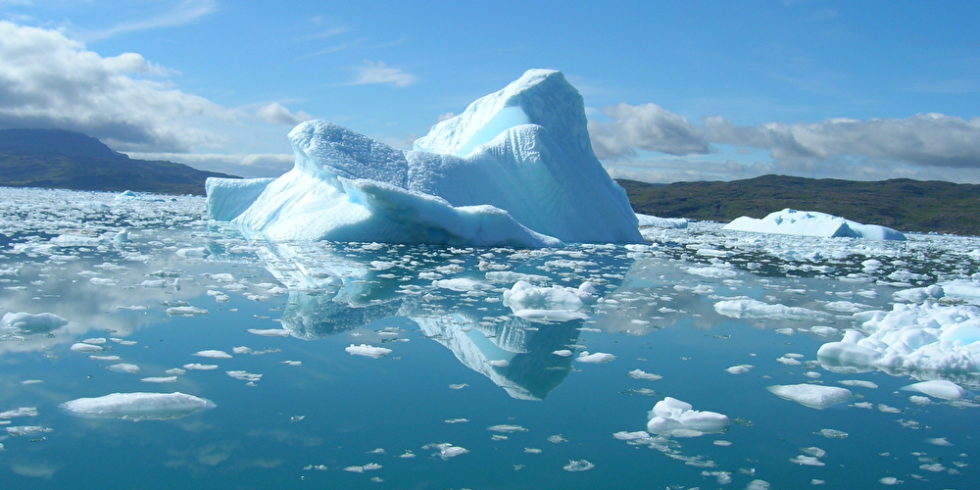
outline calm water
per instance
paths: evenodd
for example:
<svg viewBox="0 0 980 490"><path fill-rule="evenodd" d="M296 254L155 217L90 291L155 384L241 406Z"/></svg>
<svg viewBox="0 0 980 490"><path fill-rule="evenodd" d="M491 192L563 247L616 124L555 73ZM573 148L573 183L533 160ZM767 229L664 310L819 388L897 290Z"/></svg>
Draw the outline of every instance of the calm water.
<svg viewBox="0 0 980 490"><path fill-rule="evenodd" d="M978 273L977 239L917 235L904 244L726 235L709 225L683 230L648 231L649 246L572 247L556 250L466 249L368 244L266 244L243 241L233 229L215 227L200 219L204 201L194 198L116 200L113 195L4 189L0 241L0 312L54 313L69 323L46 330L0 330L0 412L27 407L37 414L0 417L0 488L547 488L728 488L877 487L896 479L914 488L977 488L978 411L975 391L956 402L913 403L901 387L925 378L919 373L834 373L815 361L819 345L841 338L838 329L855 327L852 312L891 308L893 291ZM164 421L77 417L58 407L71 399L132 392L187 393L212 401L215 407ZM597 289L583 321L537 322L518 317L501 297L520 278L536 284L576 287L588 280ZM613 434L646 430L649 409L667 395L730 417L728 431L687 438L661 436L628 441ZM854 395L850 401L820 411L770 394L768 385L803 383L848 387ZM715 303L741 296L811 311L804 316L739 319L718 314ZM380 359L347 353L351 343L391 349ZM614 354L610 363L577 362L581 351ZM104 350L80 353L70 348L83 340ZM978 389L975 377L955 378L967 390ZM751 364L749 371L731 375L725 368ZM201 357L205 350L221 350L230 357ZM218 366L210 371L187 368L192 363ZM158 384L143 379L172 376L177 378ZM657 376L631 377L634 369Z"/></svg>

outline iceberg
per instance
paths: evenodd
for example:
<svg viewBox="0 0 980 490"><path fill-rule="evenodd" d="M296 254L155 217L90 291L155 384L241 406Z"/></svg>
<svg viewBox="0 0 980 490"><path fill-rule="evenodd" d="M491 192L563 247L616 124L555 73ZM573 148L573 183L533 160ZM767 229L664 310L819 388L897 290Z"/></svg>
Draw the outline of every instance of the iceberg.
<svg viewBox="0 0 980 490"><path fill-rule="evenodd" d="M474 101L461 114L434 125L428 134L416 140L412 151L401 151L340 126L317 120L302 122L288 133L296 159L293 169L271 182L210 179L207 186L209 218L236 222L247 235L274 240L316 240L490 246L550 247L566 242L611 243L642 243L637 221L623 189L610 178L593 153L581 95L557 70L530 70L503 89Z"/></svg>
<svg viewBox="0 0 980 490"><path fill-rule="evenodd" d="M772 213L761 219L744 216L737 218L722 228L726 230L821 237L843 237L862 238L878 240L906 240L905 235L891 228L878 225L863 224L825 213L810 211L800 211L787 208L777 212Z"/></svg>
<svg viewBox="0 0 980 490"><path fill-rule="evenodd" d="M685 437L696 437L708 433L724 432L729 424L729 419L726 415L715 412L693 410L693 405L668 396L656 403L649 414L650 418L647 425L647 432L666 436Z"/></svg>
<svg viewBox="0 0 980 490"><path fill-rule="evenodd" d="M133 393L116 393L94 398L80 398L63 403L59 406L72 415L84 417L124 419L133 421L148 420L165 420L181 418L201 410L212 408L216 405L209 400L178 392L168 393L150 393L137 392Z"/></svg>

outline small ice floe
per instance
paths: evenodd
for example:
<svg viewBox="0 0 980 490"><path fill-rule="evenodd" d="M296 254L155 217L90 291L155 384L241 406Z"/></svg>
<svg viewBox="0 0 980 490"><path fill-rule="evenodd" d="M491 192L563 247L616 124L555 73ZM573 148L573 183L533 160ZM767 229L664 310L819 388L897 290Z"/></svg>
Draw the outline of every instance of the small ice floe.
<svg viewBox="0 0 980 490"><path fill-rule="evenodd" d="M616 359L616 356L612 354L599 352L594 353L590 353L587 351L582 351L575 360L579 362L588 363L609 363Z"/></svg>
<svg viewBox="0 0 980 490"><path fill-rule="evenodd" d="M852 397L852 393L848 389L837 387L826 386L813 384L797 384L795 385L775 385L767 387L768 391L781 398L799 403L807 407L817 409L824 409L834 405L846 402Z"/></svg>
<svg viewBox="0 0 980 490"><path fill-rule="evenodd" d="M980 308L972 306L947 306L930 303L920 304L894 304L892 311L874 311L855 314L855 319L861 323L861 330L847 330L842 340L824 344L818 349L817 357L823 366L832 370L867 370L878 368L888 371L918 371L945 374L968 374L980 371L980 319Z"/></svg>
<svg viewBox="0 0 980 490"><path fill-rule="evenodd" d="M347 466L342 470L355 473L363 473L367 471L373 471L381 469L383 465L376 463L373 462L363 465Z"/></svg>
<svg viewBox="0 0 980 490"><path fill-rule="evenodd" d="M8 420L13 418L26 417L36 417L39 413L36 407L20 407L15 409L0 412L0 420Z"/></svg>
<svg viewBox="0 0 980 490"><path fill-rule="evenodd" d="M238 380L245 381L249 386L253 386L263 378L263 374L252 373L247 371L241 370L232 370L230 371L226 371L226 374L231 377Z"/></svg>
<svg viewBox="0 0 980 490"><path fill-rule="evenodd" d="M226 352L219 350L204 350L196 352L192 355L206 358L219 359L229 359L233 357Z"/></svg>
<svg viewBox="0 0 980 490"><path fill-rule="evenodd" d="M953 446L953 444L948 441L946 437L938 437L936 438L930 438L925 440L926 443L938 446Z"/></svg>
<svg viewBox="0 0 980 490"><path fill-rule="evenodd" d="M647 425L647 432L666 436L685 437L696 437L708 433L721 432L727 429L730 419L725 415L715 412L694 410L691 404L669 397L667 397L655 404L649 414L650 418Z"/></svg>
<svg viewBox="0 0 980 490"><path fill-rule="evenodd" d="M588 471L594 469L595 465L587 460L582 459L580 460L569 460L568 464L563 466L563 470L570 472L579 472Z"/></svg>
<svg viewBox="0 0 980 490"><path fill-rule="evenodd" d="M493 287L491 284L470 278L461 277L457 278L435 280L431 283L434 287L444 289L460 292L479 291L490 289Z"/></svg>
<svg viewBox="0 0 980 490"><path fill-rule="evenodd" d="M345 351L351 355L355 355L373 358L376 359L383 357L391 353L393 351L390 349L363 344L357 345L352 344L344 349Z"/></svg>
<svg viewBox="0 0 980 490"><path fill-rule="evenodd" d="M16 331L23 334L42 333L47 333L59 328L70 323L61 317L52 313L44 313L34 314L23 312L9 312L0 317L0 331L7 329Z"/></svg>
<svg viewBox="0 0 980 490"><path fill-rule="evenodd" d="M220 366L213 364L189 363L182 366L185 370L197 370L204 371L215 370Z"/></svg>
<svg viewBox="0 0 980 490"><path fill-rule="evenodd" d="M191 306L177 306L175 307L170 307L165 310L167 315L179 317L191 317L209 314L207 309Z"/></svg>
<svg viewBox="0 0 980 490"><path fill-rule="evenodd" d="M879 479L879 483L883 485L888 485L888 486L901 484L905 482L904 481L892 476L887 476Z"/></svg>
<svg viewBox="0 0 980 490"><path fill-rule="evenodd" d="M800 465L809 466L816 466L821 467L826 465L819 458L802 454L790 459L790 462Z"/></svg>
<svg viewBox="0 0 980 490"><path fill-rule="evenodd" d="M502 433L508 433L506 434L521 432L526 432L529 430L521 425L502 424L487 427L487 431Z"/></svg>
<svg viewBox="0 0 980 490"><path fill-rule="evenodd" d="M819 430L816 434L829 439L842 439L847 438L849 434L846 432L835 429L826 428Z"/></svg>
<svg viewBox="0 0 980 490"><path fill-rule="evenodd" d="M468 423L470 419L464 418L454 418L450 419L445 419L443 422L447 424L451 424Z"/></svg>
<svg viewBox="0 0 980 490"><path fill-rule="evenodd" d="M280 328L278 329L247 329L247 332L256 335L270 337L286 337L290 336L289 330Z"/></svg>
<svg viewBox="0 0 980 490"><path fill-rule="evenodd" d="M501 359L497 360L490 360L486 363L492 367L504 368L509 366L509 361L505 359Z"/></svg>
<svg viewBox="0 0 980 490"><path fill-rule="evenodd" d="M628 372L628 374L631 378L641 380L654 381L662 379L661 375L646 372L640 369L635 369Z"/></svg>
<svg viewBox="0 0 980 490"><path fill-rule="evenodd" d="M145 377L140 379L141 382L152 383L173 383L177 381L177 376L163 376L159 377Z"/></svg>
<svg viewBox="0 0 980 490"><path fill-rule="evenodd" d="M562 357L569 357L572 355L572 351L567 349L562 349L560 350L556 350L551 353L555 355Z"/></svg>
<svg viewBox="0 0 980 490"><path fill-rule="evenodd" d="M828 314L818 311L800 307L793 307L780 304L770 304L753 299L744 298L740 299L725 300L715 303L714 308L717 313L723 316L738 319L790 320L795 321L815 320L826 319Z"/></svg>
<svg viewBox="0 0 980 490"><path fill-rule="evenodd" d="M185 248L179 249L174 253L183 258L201 258L206 257L211 254L206 248L202 247L193 247L189 248Z"/></svg>
<svg viewBox="0 0 980 490"><path fill-rule="evenodd" d="M449 388L453 390L460 390L465 388L469 386L467 383L461 383L459 384L451 384L450 383Z"/></svg>
<svg viewBox="0 0 980 490"><path fill-rule="evenodd" d="M546 287L536 286L524 281L518 281L511 288L503 293L503 304L509 307L516 316L535 322L563 322L588 318L587 304L595 301L595 297L588 291L590 284L585 282L579 289L560 286L554 286Z"/></svg>
<svg viewBox="0 0 980 490"><path fill-rule="evenodd" d="M99 352L103 350L101 346L78 342L71 345L70 350L74 352L84 353Z"/></svg>
<svg viewBox="0 0 980 490"><path fill-rule="evenodd" d="M204 409L214 408L215 404L209 400L178 392L168 393L116 393L94 398L80 398L63 403L59 406L72 415L84 417L121 419L137 421L142 420L164 420L181 418Z"/></svg>
<svg viewBox="0 0 980 490"><path fill-rule="evenodd" d="M121 357L117 355L89 355L89 358L93 360L107 362L116 362L121 361Z"/></svg>
<svg viewBox="0 0 980 490"><path fill-rule="evenodd" d="M553 444L559 444L563 443L568 442L567 438L561 434L555 434L547 437L547 441Z"/></svg>
<svg viewBox="0 0 980 490"><path fill-rule="evenodd" d="M726 263L717 265L698 267L685 267L683 268L687 273L701 277L712 279L728 279L735 278L738 274L735 268L731 265Z"/></svg>
<svg viewBox="0 0 980 490"><path fill-rule="evenodd" d="M8 435L13 437L28 436L33 436L45 433L53 432L52 428L41 426L9 426L4 429Z"/></svg>
<svg viewBox="0 0 980 490"><path fill-rule="evenodd" d="M945 292L942 286L934 284L929 286L906 289L894 292L892 295L893 300L897 302L914 303L922 303L928 300L939 300L945 296Z"/></svg>
<svg viewBox="0 0 980 490"><path fill-rule="evenodd" d="M470 451L466 448L449 443L431 443L421 447L425 450L436 449L438 452L434 454L445 460L469 453ZM412 457L414 457L413 453Z"/></svg>
<svg viewBox="0 0 980 490"><path fill-rule="evenodd" d="M839 383L846 386L859 387L871 389L877 389L878 385L875 383L870 381L862 380L848 379L850 380L843 380L839 381Z"/></svg>
<svg viewBox="0 0 980 490"><path fill-rule="evenodd" d="M292 360L286 360L281 363L283 364L296 367L302 365L302 361Z"/></svg>
<svg viewBox="0 0 980 490"><path fill-rule="evenodd" d="M640 214L636 214L638 220L638 224L641 228L644 227L664 228L673 229L683 229L688 227L689 221L685 218L664 218L650 215Z"/></svg>
<svg viewBox="0 0 980 490"><path fill-rule="evenodd" d="M725 371L731 374L743 374L749 372L754 366L750 364L742 364L740 365L736 365L728 367Z"/></svg>
<svg viewBox="0 0 980 490"><path fill-rule="evenodd" d="M311 464L303 467L304 472L305 471L324 471L328 470L328 466L321 464Z"/></svg>
<svg viewBox="0 0 980 490"><path fill-rule="evenodd" d="M966 394L965 390L957 384L947 380L931 380L908 385L901 388L903 390L917 392L941 399L946 400L959 400Z"/></svg>
<svg viewBox="0 0 980 490"><path fill-rule="evenodd" d="M933 402L929 397L916 395L909 396L909 401L914 404L921 406L929 405Z"/></svg>
<svg viewBox="0 0 980 490"><path fill-rule="evenodd" d="M107 370L120 373L134 374L140 372L140 368L138 365L130 363L116 363L118 364L113 364L106 367Z"/></svg>

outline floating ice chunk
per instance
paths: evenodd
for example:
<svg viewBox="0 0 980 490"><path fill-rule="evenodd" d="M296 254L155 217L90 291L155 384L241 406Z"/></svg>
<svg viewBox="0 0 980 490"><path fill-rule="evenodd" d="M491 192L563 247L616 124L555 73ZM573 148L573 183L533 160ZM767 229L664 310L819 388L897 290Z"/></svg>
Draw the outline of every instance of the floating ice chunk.
<svg viewBox="0 0 980 490"><path fill-rule="evenodd" d="M555 355L562 357L569 357L573 354L571 350L565 349L559 349L561 350L556 350L551 353Z"/></svg>
<svg viewBox="0 0 980 490"><path fill-rule="evenodd" d="M686 437L695 437L703 434L723 431L729 426L729 418L725 415L714 412L693 410L692 405L671 397L667 397L655 404L651 411L647 427L648 432L667 436Z"/></svg>
<svg viewBox="0 0 980 490"><path fill-rule="evenodd" d="M544 287L536 286L524 281L518 281L511 288L503 293L503 303L510 308L516 316L532 321L543 322L560 322L588 318L586 302L594 300L593 296L579 289L558 286Z"/></svg>
<svg viewBox="0 0 980 490"><path fill-rule="evenodd" d="M519 425L505 424L500 424L488 427L487 430L492 432L507 433L526 432L529 430L524 427Z"/></svg>
<svg viewBox="0 0 980 490"><path fill-rule="evenodd" d="M235 379L241 380L253 385L259 381L260 381L263 375L242 370L233 370L229 371L225 371L227 375Z"/></svg>
<svg viewBox="0 0 980 490"><path fill-rule="evenodd" d="M89 355L89 358L97 361L112 362L120 361L122 358L117 355Z"/></svg>
<svg viewBox="0 0 980 490"><path fill-rule="evenodd" d="M369 357L376 359L383 357L391 353L393 351L390 349L363 344L357 345L352 344L344 349L345 351L351 355L355 355Z"/></svg>
<svg viewBox="0 0 980 490"><path fill-rule="evenodd" d="M959 400L966 394L965 390L957 384L947 380L932 380L911 384L900 388L906 391L912 391L922 393L937 398L948 400Z"/></svg>
<svg viewBox="0 0 980 490"><path fill-rule="evenodd" d="M186 317L190 317L204 315L208 313L207 309L191 306L178 306L176 307L170 307L166 309L166 314L170 316Z"/></svg>
<svg viewBox="0 0 980 490"><path fill-rule="evenodd" d="M584 459L580 460L571 460L562 468L566 471L573 472L577 472L588 471L594 469L595 465L587 460Z"/></svg>
<svg viewBox="0 0 980 490"><path fill-rule="evenodd" d="M624 431L613 433L613 437L619 440L629 441L647 439L651 437L649 433L645 431L634 431L630 432Z"/></svg>
<svg viewBox="0 0 980 490"><path fill-rule="evenodd" d="M195 356L216 359L229 359L233 357L226 352L219 350L203 350L197 352L193 354Z"/></svg>
<svg viewBox="0 0 980 490"><path fill-rule="evenodd" d="M177 381L177 376L164 376L160 377L145 377L140 379L141 382L154 383L172 383Z"/></svg>
<svg viewBox="0 0 980 490"><path fill-rule="evenodd" d="M34 417L38 416L38 411L36 407L18 407L20 408L0 412L0 420L8 420L13 418L24 417Z"/></svg>
<svg viewBox="0 0 980 490"><path fill-rule="evenodd" d="M22 436L32 436L45 433L54 432L52 428L41 426L11 426L4 428L9 436L17 437Z"/></svg>
<svg viewBox="0 0 980 490"><path fill-rule="evenodd" d="M980 305L980 280L957 279L957 280L946 281L939 284L943 289L945 295L951 297L962 300L975 305ZM980 253L975 253L976 257L980 257Z"/></svg>
<svg viewBox="0 0 980 490"><path fill-rule="evenodd" d="M723 265L719 265L698 267L685 267L684 270L691 274L706 278L723 279L728 279L736 277L738 273L732 265L727 264Z"/></svg>
<svg viewBox="0 0 980 490"><path fill-rule="evenodd" d="M189 363L183 365L183 368L187 370L200 370L204 371L213 370L217 369L220 366L212 364Z"/></svg>
<svg viewBox="0 0 980 490"><path fill-rule="evenodd" d="M816 457L812 456L802 455L798 455L790 459L790 463L791 462L801 465L810 466L816 466L821 467L826 465Z"/></svg>
<svg viewBox="0 0 980 490"><path fill-rule="evenodd" d="M931 399L928 397L916 395L909 396L910 403L911 402L917 405L923 406L928 405L932 403Z"/></svg>
<svg viewBox="0 0 980 490"><path fill-rule="evenodd" d="M98 352L102 351L103 349L101 346L78 342L73 344L70 348L71 351L83 353Z"/></svg>
<svg viewBox="0 0 980 490"><path fill-rule="evenodd" d="M80 398L63 403L59 406L73 415L85 417L125 419L134 421L145 420L161 420L181 418L204 409L214 408L215 404L209 400L178 392L168 393L151 393L138 392L134 393L116 393L94 398Z"/></svg>
<svg viewBox="0 0 980 490"><path fill-rule="evenodd" d="M500 359L498 360L491 360L487 362L490 366L494 367L503 368L509 366L509 361L505 359Z"/></svg>
<svg viewBox="0 0 980 490"><path fill-rule="evenodd" d="M891 312L875 311L855 314L855 319L860 322L862 331L848 330L841 341L823 344L818 351L818 360L829 369L837 368L882 369L889 371L920 371L944 374L968 374L980 371L980 308L972 306L948 306L926 303L921 305L911 304L895 304Z"/></svg>
<svg viewBox="0 0 980 490"><path fill-rule="evenodd" d="M838 382L843 385L857 387L861 387L871 389L877 389L878 385L874 382L863 380L842 380Z"/></svg>
<svg viewBox="0 0 980 490"><path fill-rule="evenodd" d="M938 437L936 438L930 438L925 440L926 443L938 446L952 446L953 444L948 441L946 437Z"/></svg>
<svg viewBox="0 0 980 490"><path fill-rule="evenodd" d="M741 319L797 320L798 321L820 319L828 317L825 313L800 307L792 307L780 304L768 304L759 300L747 299L722 300L714 304L714 308L717 313L727 317Z"/></svg>
<svg viewBox="0 0 980 490"><path fill-rule="evenodd" d="M879 479L879 483L883 485L888 485L888 486L901 484L905 482L895 477L887 476Z"/></svg>
<svg viewBox="0 0 980 490"><path fill-rule="evenodd" d="M823 237L845 237L864 238L878 240L906 240L905 235L893 229L877 225L866 225L828 214L811 211L799 211L787 208L770 214L761 219L757 219L744 216L736 219L723 227L724 230Z"/></svg>
<svg viewBox="0 0 980 490"><path fill-rule="evenodd" d="M24 333L46 333L61 327L69 323L68 321L57 315L50 313L46 313L32 314L24 312L9 312L4 314L0 320L0 329L14 329Z"/></svg>
<svg viewBox="0 0 980 490"><path fill-rule="evenodd" d="M726 372L730 374L743 374L748 372L755 366L748 364L742 364L740 365L736 365L726 368Z"/></svg>
<svg viewBox="0 0 980 490"><path fill-rule="evenodd" d="M106 367L107 370L121 373L134 374L139 372L140 368L138 365L129 363L118 363Z"/></svg>
<svg viewBox="0 0 980 490"><path fill-rule="evenodd" d="M937 300L945 297L945 292L942 286L934 285L923 287L906 289L894 292L892 295L893 300L897 302L922 303L928 300Z"/></svg>
<svg viewBox="0 0 980 490"><path fill-rule="evenodd" d="M481 281L469 278L453 278L451 279L433 280L433 286L444 289L462 292L486 290L491 288L491 285Z"/></svg>
<svg viewBox="0 0 980 490"><path fill-rule="evenodd" d="M795 385L775 385L767 387L770 392L781 398L799 403L810 408L819 409L824 409L834 405L846 402L851 398L852 394L850 391L844 388L810 384L799 384Z"/></svg>
<svg viewBox="0 0 980 490"><path fill-rule="evenodd" d="M689 221L685 218L663 218L650 215L641 214L637 214L639 227L671 228L669 229L683 229L688 227Z"/></svg>
<svg viewBox="0 0 980 490"><path fill-rule="evenodd" d="M289 330L280 328L276 329L247 329L247 332L255 335L271 337L286 337L290 336Z"/></svg>
<svg viewBox="0 0 980 490"><path fill-rule="evenodd" d="M643 380L654 381L662 379L661 375L646 372L640 369L635 369L628 372L628 374L631 378Z"/></svg>
<svg viewBox="0 0 980 490"><path fill-rule="evenodd" d="M616 359L615 355L607 353L598 352L590 354L588 351L582 351L575 360L579 362L588 363L609 363Z"/></svg>
<svg viewBox="0 0 980 490"><path fill-rule="evenodd" d="M202 247L192 247L179 249L174 253L183 258L202 258L207 256L211 253L206 248Z"/></svg>
<svg viewBox="0 0 980 490"><path fill-rule="evenodd" d="M846 432L834 429L825 428L817 432L817 434L829 439L842 439L846 438L850 435Z"/></svg>
<svg viewBox="0 0 980 490"><path fill-rule="evenodd" d="M382 468L381 464L371 462L364 465L355 465L344 467L344 471L356 473L362 473L366 471L372 471L377 470Z"/></svg>

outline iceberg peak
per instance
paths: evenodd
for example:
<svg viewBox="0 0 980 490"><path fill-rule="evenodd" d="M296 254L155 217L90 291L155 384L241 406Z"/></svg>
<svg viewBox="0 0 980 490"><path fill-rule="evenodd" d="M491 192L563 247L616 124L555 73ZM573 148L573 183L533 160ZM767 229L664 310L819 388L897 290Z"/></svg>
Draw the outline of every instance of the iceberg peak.
<svg viewBox="0 0 980 490"><path fill-rule="evenodd" d="M500 90L482 97L473 102L460 114L435 124L428 134L416 140L414 144L415 150L466 157L480 146L492 141L505 131L520 125L529 124L540 126L562 141L567 150L592 153L582 96L565 78L560 71L544 69L529 69L519 78Z"/></svg>

